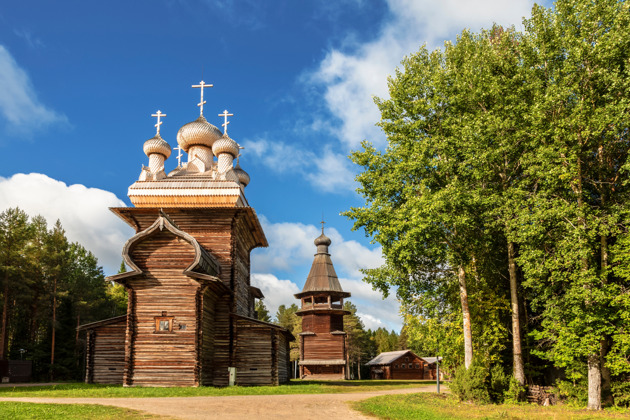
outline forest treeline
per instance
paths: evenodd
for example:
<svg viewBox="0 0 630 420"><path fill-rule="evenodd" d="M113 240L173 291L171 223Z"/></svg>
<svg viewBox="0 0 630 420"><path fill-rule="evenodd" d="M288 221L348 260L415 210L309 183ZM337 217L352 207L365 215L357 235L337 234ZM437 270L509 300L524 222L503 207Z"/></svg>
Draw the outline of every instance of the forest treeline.
<svg viewBox="0 0 630 420"><path fill-rule="evenodd" d="M364 364L381 353L407 349L407 338L404 327L400 334L381 327L374 330L366 329L357 311L356 306L347 300L342 307L350 313L344 316L344 329L346 337L350 374L353 379L370 379L369 368ZM273 318L262 301L258 301L256 307L258 319L269 322L273 322L289 330L297 339L291 343L290 361L299 360L299 335L302 331L301 317L295 315L299 308L297 304L285 305L280 305ZM433 356L435 352L431 351L421 356Z"/></svg>
<svg viewBox="0 0 630 420"><path fill-rule="evenodd" d="M95 256L79 244L69 242L59 220L50 229L42 216L31 217L18 208L10 208L0 214L0 307L2 312L0 330L0 360L31 360L33 364L33 380L80 380L83 369L85 343L77 330L77 326L126 313L126 295L123 287L107 282Z"/></svg>
<svg viewBox="0 0 630 420"><path fill-rule="evenodd" d="M381 113L379 125L387 136L388 146L382 152L366 141L350 158L363 169L357 178L365 204L344 213L383 247L386 265L366 272L366 280L386 294L393 285L404 309L410 346L438 348L451 368L463 366L455 376L490 387L493 372L511 375L510 396L522 395L523 384L554 384L595 410L606 404L630 404L630 160L630 8L627 1L558 0L551 9L535 5L521 32L496 26L476 33L466 30L440 50L430 51L425 47L407 57L389 81L389 99L375 99Z"/></svg>

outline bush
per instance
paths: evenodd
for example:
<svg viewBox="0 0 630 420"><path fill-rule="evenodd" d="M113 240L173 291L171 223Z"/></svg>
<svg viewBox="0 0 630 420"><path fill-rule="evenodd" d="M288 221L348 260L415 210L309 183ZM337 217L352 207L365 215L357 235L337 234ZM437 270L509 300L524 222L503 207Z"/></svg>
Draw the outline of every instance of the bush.
<svg viewBox="0 0 630 420"><path fill-rule="evenodd" d="M522 385L521 385L513 376L509 378L509 385L507 389L504 393L504 401L507 403L515 403L520 402L525 400L527 389Z"/></svg>
<svg viewBox="0 0 630 420"><path fill-rule="evenodd" d="M611 385L611 389L614 400L615 406L622 407L630 407L630 381L621 381L619 382L613 382Z"/></svg>
<svg viewBox="0 0 630 420"><path fill-rule="evenodd" d="M491 400L487 385L489 374L488 368L478 363L473 362L467 370L463 365L456 369L452 382L449 389L458 397L460 401L473 401L483 403L489 403Z"/></svg>
<svg viewBox="0 0 630 420"><path fill-rule="evenodd" d="M491 400L496 403L502 403L504 400L504 395L509 385L510 379L505 373L501 365L494 365L490 371L490 375L489 392Z"/></svg>
<svg viewBox="0 0 630 420"><path fill-rule="evenodd" d="M509 379L500 365L495 365L490 369L485 365L474 360L469 369L462 366L456 369L453 379L449 387L452 393L458 397L460 401L472 401L480 403L502 403L509 384Z"/></svg>
<svg viewBox="0 0 630 420"><path fill-rule="evenodd" d="M558 398L569 405L576 407L583 407L587 405L588 399L588 391L586 381L573 382L569 381L557 381L555 387L558 391L553 393L560 397Z"/></svg>

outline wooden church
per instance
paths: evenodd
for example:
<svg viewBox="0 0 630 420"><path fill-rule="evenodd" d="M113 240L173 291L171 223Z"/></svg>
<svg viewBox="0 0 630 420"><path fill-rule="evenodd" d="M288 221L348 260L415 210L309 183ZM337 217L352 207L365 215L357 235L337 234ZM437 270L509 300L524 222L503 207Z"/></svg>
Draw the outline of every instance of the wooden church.
<svg viewBox="0 0 630 420"><path fill-rule="evenodd" d="M314 242L317 247L312 266L302 291L294 296L301 301L301 308L296 314L302 318L302 331L299 335L300 343L300 378L305 379L328 380L339 380L348 379L348 358L346 340L346 335L344 331L343 316L350 313L343 309L343 299L352 295L342 290L331 259L328 248L331 244L331 240L325 235L322 221L322 233Z"/></svg>
<svg viewBox="0 0 630 420"><path fill-rule="evenodd" d="M110 209L137 232L123 247L123 258L130 271L108 278L125 286L128 293L127 315L82 326L87 333L86 383L121 383L125 386L226 386L232 383L239 385L278 384L289 380L289 342L294 339L290 332L276 325L256 320L254 301L263 297L261 291L250 284L250 253L253 248L269 246L254 209L248 203L243 192L251 179L238 163L240 146L227 135L228 111L218 115L224 117L223 133L203 117L203 89L210 86L202 82L197 87L201 88L200 117L182 127L177 134L178 166L166 175L163 162L171 155L171 146L160 136L161 112L157 111L157 134L145 142L143 148L149 159L149 167L143 167L139 179L129 187L128 195L134 206ZM188 162L181 162L182 151L188 154Z"/></svg>

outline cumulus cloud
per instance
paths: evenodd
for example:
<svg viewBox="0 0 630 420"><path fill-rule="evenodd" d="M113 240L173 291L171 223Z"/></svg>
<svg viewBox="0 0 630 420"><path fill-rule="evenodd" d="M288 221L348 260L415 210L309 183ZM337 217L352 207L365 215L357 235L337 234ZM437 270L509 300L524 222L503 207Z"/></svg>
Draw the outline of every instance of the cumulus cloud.
<svg viewBox="0 0 630 420"><path fill-rule="evenodd" d="M255 140L246 140L242 143L246 149L255 156L257 160L277 174L293 173L302 175L315 189L325 192L344 193L356 190L357 185L354 179L356 175L355 171L346 155L334 152L329 145L324 147L322 153L318 154L305 149L278 141L271 142L265 139L257 139Z"/></svg>
<svg viewBox="0 0 630 420"><path fill-rule="evenodd" d="M340 278L340 283L343 289L352 293L351 301L357 306L357 310L366 328L374 329L382 327L390 329L400 330L402 324L402 320L400 316L400 305L398 301L395 297L395 293L391 294L384 300L380 292L374 291L370 285L360 280L360 278L354 279Z"/></svg>
<svg viewBox="0 0 630 420"><path fill-rule="evenodd" d="M268 309L272 317L275 317L279 306L283 304L289 306L293 303L298 303L298 302L293 295L300 292L300 290L296 284L289 280L284 280L278 279L274 274L255 273L251 273L251 282L253 286L260 288L265 297L263 301Z"/></svg>
<svg viewBox="0 0 630 420"><path fill-rule="evenodd" d="M252 257L252 283L263 291L266 305L274 315L278 306L282 304L289 305L298 301L292 296L300 291L294 280L279 280L276 273L279 271L288 272L311 265L316 248L312 242L321 233L317 226L298 223L271 223L262 215L261 222L269 243L269 248L256 250ZM347 241L335 228L328 228L325 233L333 240L330 249L331 257L342 288L352 294L350 301L355 304L366 327L373 329L380 327L399 330L402 323L399 313L399 304L393 294L383 300L381 293L373 290L370 285L362 281L361 268L374 268L382 265L383 261L381 246L370 249L353 240Z"/></svg>
<svg viewBox="0 0 630 420"><path fill-rule="evenodd" d="M42 174L33 173L29 174L16 174L9 178L0 177L0 211L17 206L31 216L41 215L46 219L50 228L59 218L68 238L71 242L78 242L96 255L106 274L116 274L122 260L121 251L126 240L133 235L134 231L115 215L109 211L107 207L118 207L125 206L124 202L108 191L95 188L89 188L80 184L69 185Z"/></svg>
<svg viewBox="0 0 630 420"><path fill-rule="evenodd" d="M330 50L315 71L305 78L309 83L324 87L324 100L328 110L339 119L338 139L349 148L357 149L362 140L367 139L379 145L384 144L384 136L374 124L380 120L380 115L371 97L387 97L386 77L391 74L404 56L414 52L425 42L430 49L440 47L444 40L452 38L465 27L476 31L482 27L489 27L494 23L519 26L523 16L528 14L533 4L532 0L516 0L508 2L497 0L447 0L439 2L427 0L388 0L391 17L383 23L374 40L360 44L352 41L352 34L348 34L348 40L341 46Z"/></svg>
<svg viewBox="0 0 630 420"><path fill-rule="evenodd" d="M22 132L30 132L54 124L68 124L67 116L58 113L42 104L38 99L29 77L27 73L20 67L6 48L0 44L0 113L12 129Z"/></svg>

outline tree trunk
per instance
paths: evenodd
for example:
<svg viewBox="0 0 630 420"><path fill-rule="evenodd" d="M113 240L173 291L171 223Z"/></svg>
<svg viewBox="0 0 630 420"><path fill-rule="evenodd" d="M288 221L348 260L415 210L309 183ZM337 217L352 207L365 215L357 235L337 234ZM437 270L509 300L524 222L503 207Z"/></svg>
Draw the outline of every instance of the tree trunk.
<svg viewBox="0 0 630 420"><path fill-rule="evenodd" d="M601 410L601 384L602 376L600 358L600 350L589 355L587 359L588 379L588 409L593 410ZM584 211L582 177L582 164L580 158L577 161L577 185L575 189L577 196L577 203L579 212L578 223L586 233L587 227ZM584 272L588 272L588 260L584 256L582 263ZM590 302L586 301L587 306L590 306ZM585 286L587 289L591 286Z"/></svg>
<svg viewBox="0 0 630 420"><path fill-rule="evenodd" d="M601 410L601 367L599 353L594 355L590 355L588 359L588 409L593 410Z"/></svg>
<svg viewBox="0 0 630 420"><path fill-rule="evenodd" d="M509 275L511 298L513 346L513 373L514 377L521 385L525 384L524 364L523 364L520 321L520 312L518 296L518 291L517 276L515 260L515 250L513 241L508 241L508 255Z"/></svg>
<svg viewBox="0 0 630 420"><path fill-rule="evenodd" d="M55 348L55 344L56 322L56 298L57 280L55 277L53 288L53 304L52 311L53 309L52 318L52 340L51 349L50 376L50 380L53 381L54 379L54 368Z"/></svg>
<svg viewBox="0 0 630 420"><path fill-rule="evenodd" d="M600 362L602 378L602 396L603 400L602 403L607 406L613 405L614 401L611 389L611 374L610 369L605 366L606 358L611 345L609 336L601 341L600 352ZM604 274L603 279L604 284L608 283L607 275L608 263L608 252L607 237L602 234L600 243L601 253L601 269ZM604 197L602 194L602 206L604 202Z"/></svg>
<svg viewBox="0 0 630 420"><path fill-rule="evenodd" d="M7 360L8 342L8 317L9 295L9 275L8 270L5 274L4 300L3 304L2 321L2 330L0 333L0 360Z"/></svg>
<svg viewBox="0 0 630 420"><path fill-rule="evenodd" d="M462 309L464 336L464 352L465 357L464 362L465 368L468 369L472 363L473 355L471 320L470 312L468 302L468 297L466 283L466 274L463 266L460 265L458 271L458 275L460 291L460 297Z"/></svg>

